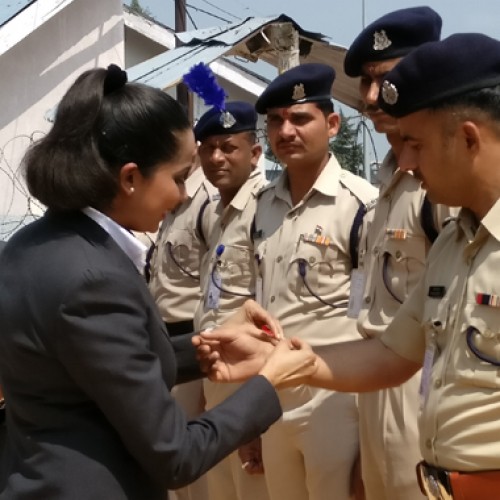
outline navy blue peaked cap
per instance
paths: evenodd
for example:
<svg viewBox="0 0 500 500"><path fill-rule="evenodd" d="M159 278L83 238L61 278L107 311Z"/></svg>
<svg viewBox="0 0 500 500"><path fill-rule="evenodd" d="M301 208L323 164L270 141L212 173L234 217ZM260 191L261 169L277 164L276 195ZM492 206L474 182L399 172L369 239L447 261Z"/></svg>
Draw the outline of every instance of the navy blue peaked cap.
<svg viewBox="0 0 500 500"><path fill-rule="evenodd" d="M229 121L225 120L225 115L215 108L211 108L201 116L194 128L195 140L201 141L210 136L217 135L234 134L245 131L251 131L256 130L257 120L257 115L252 104L241 101L226 102L225 109L230 114Z"/></svg>
<svg viewBox="0 0 500 500"><path fill-rule="evenodd" d="M427 43L416 49L396 65L385 77L378 99L380 107L387 113L395 117L400 117L436 105L467 92L500 85L500 41L479 33L460 33L451 36L442 41Z"/></svg>
<svg viewBox="0 0 500 500"><path fill-rule="evenodd" d="M362 65L368 62L386 60L405 56L423 43L440 40L442 20L439 14L429 7L425 6L420 6L393 11L381 17L366 27L358 36L351 45L344 60L344 72L351 77L356 77L362 75Z"/></svg>
<svg viewBox="0 0 500 500"><path fill-rule="evenodd" d="M335 78L335 72L333 68L325 64L313 63L309 63L296 66L286 71L273 80L259 97L255 106L256 111L260 114L265 114L269 108L287 107L291 105L309 102L325 101L331 99L331 88Z"/></svg>

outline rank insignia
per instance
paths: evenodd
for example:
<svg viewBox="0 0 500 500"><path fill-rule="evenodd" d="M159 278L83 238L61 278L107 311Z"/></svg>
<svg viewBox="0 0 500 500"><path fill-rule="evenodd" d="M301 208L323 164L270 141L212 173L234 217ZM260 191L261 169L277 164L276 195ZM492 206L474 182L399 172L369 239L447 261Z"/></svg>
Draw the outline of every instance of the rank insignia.
<svg viewBox="0 0 500 500"><path fill-rule="evenodd" d="M383 99L387 104L392 105L396 104L398 100L399 96L398 90L395 85L391 83L387 80L385 80L382 85L381 94Z"/></svg>
<svg viewBox="0 0 500 500"><path fill-rule="evenodd" d="M306 96L304 86L305 85L301 83L295 85L293 90L292 99L295 100L300 100L305 98Z"/></svg>
<svg viewBox="0 0 500 500"><path fill-rule="evenodd" d="M374 37L374 41L373 48L375 51L379 51L387 49L388 47L392 45L392 42L388 37L384 29L380 31L376 31L373 36Z"/></svg>
<svg viewBox="0 0 500 500"><path fill-rule="evenodd" d="M236 123L236 119L234 117L230 112L226 111L222 113L220 117L220 122L224 129L230 128Z"/></svg>
<svg viewBox="0 0 500 500"><path fill-rule="evenodd" d="M404 229L391 229L387 228L386 231L386 235L391 239L401 240L405 240L407 237L407 231Z"/></svg>
<svg viewBox="0 0 500 500"><path fill-rule="evenodd" d="M487 305L487 306L499 308L500 306L500 296L491 294L477 293L476 296L476 303L480 305Z"/></svg>

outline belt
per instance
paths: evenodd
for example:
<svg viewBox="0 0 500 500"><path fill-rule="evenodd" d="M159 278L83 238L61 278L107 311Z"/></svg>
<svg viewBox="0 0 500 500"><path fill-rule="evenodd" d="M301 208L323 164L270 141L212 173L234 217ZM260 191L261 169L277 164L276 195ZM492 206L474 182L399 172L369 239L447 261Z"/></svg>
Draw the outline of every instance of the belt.
<svg viewBox="0 0 500 500"><path fill-rule="evenodd" d="M194 331L193 321L187 320L189 321L171 322L164 322L170 336L175 336L193 333Z"/></svg>
<svg viewBox="0 0 500 500"><path fill-rule="evenodd" d="M432 500L473 500L484 499L492 500L500 497L500 470L495 470L471 472L465 472L449 471L432 466L424 462L420 462L417 466L417 475L420 488L423 494Z"/></svg>

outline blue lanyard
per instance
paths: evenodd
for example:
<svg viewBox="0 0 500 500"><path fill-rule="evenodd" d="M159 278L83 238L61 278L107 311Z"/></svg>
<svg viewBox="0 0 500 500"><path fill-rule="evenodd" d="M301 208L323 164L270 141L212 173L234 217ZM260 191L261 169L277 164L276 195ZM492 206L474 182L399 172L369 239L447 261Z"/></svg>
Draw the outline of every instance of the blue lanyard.
<svg viewBox="0 0 500 500"><path fill-rule="evenodd" d="M219 274L219 280L216 279L215 274L217 271L217 265L221 262L220 258L225 250L225 246L223 244L219 244L216 249L215 253L216 259L212 268L211 273L211 280L214 286L222 292L233 296L248 297L253 297L256 295L253 293L247 293L235 292L222 287L222 282Z"/></svg>

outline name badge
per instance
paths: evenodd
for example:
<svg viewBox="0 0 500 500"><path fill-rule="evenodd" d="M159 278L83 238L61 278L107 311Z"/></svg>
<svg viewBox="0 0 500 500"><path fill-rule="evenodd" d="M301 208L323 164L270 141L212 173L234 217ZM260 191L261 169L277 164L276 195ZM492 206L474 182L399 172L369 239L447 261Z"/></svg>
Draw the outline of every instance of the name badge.
<svg viewBox="0 0 500 500"><path fill-rule="evenodd" d="M428 290L428 296L432 298L443 298L446 292L446 288L443 286L430 286Z"/></svg>

